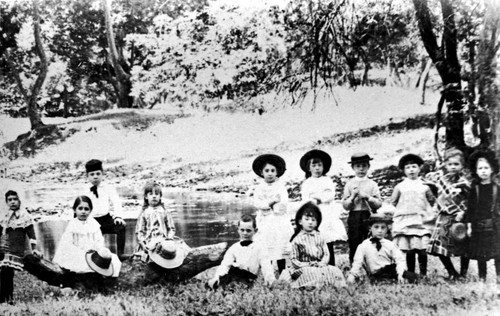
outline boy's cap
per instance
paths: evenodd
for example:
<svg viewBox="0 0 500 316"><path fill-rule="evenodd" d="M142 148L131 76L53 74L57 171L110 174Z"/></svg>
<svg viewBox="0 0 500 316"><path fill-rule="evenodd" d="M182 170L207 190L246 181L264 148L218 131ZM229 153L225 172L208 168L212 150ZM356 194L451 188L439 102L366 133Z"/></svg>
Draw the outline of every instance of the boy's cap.
<svg viewBox="0 0 500 316"><path fill-rule="evenodd" d="M101 161L96 159L92 159L85 164L86 172L88 173L94 171L103 170Z"/></svg>
<svg viewBox="0 0 500 316"><path fill-rule="evenodd" d="M411 161L419 165L420 166L424 164L424 160L419 156L414 154L406 154L408 155L404 155L400 160L398 164L398 167L402 170L403 170L405 165L410 161Z"/></svg>
<svg viewBox="0 0 500 316"><path fill-rule="evenodd" d="M271 154L265 154L257 157L254 161L252 165L253 170L258 176L262 177L262 170L267 163L269 163L277 168L277 176L278 178L282 176L286 170L286 164L284 160L284 159L277 155Z"/></svg>
<svg viewBox="0 0 500 316"><path fill-rule="evenodd" d="M347 163L353 164L356 163L364 162L368 162L371 160L373 160L367 153L363 152L359 152L354 154L351 156L351 161Z"/></svg>
<svg viewBox="0 0 500 316"><path fill-rule="evenodd" d="M393 222L392 217L388 215L384 214L374 213L376 214L371 214L371 215L366 221L366 223L370 225L374 223L381 222L383 222L389 224Z"/></svg>
<svg viewBox="0 0 500 316"><path fill-rule="evenodd" d="M323 163L323 174L325 174L329 171L332 164L332 160L331 156L327 153L321 150L314 149L309 151L301 157L300 161L300 165L301 169L305 172L306 172L310 171L308 170L309 166L307 165L310 159L317 158L319 158Z"/></svg>

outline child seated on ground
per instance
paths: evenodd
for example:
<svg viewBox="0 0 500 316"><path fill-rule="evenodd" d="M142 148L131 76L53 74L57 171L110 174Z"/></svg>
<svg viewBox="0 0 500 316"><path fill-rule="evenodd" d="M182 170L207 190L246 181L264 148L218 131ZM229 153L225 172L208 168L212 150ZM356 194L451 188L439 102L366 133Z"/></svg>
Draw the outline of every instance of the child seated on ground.
<svg viewBox="0 0 500 316"><path fill-rule="evenodd" d="M291 258L292 268L284 270L279 279L291 284L292 288L313 287L325 285L332 285L336 287L345 287L346 285L342 272L335 266L329 265L330 256L326 241L318 230L322 219L320 210L313 202L308 202L299 208L296 215L296 229L294 234L291 239L292 245Z"/></svg>
<svg viewBox="0 0 500 316"><path fill-rule="evenodd" d="M60 267L79 274L96 272L104 276L118 277L121 267L121 263L117 255L111 253L105 246L104 238L101 232L99 223L90 215L92 211L93 207L90 197L84 196L79 196L75 201L73 206L74 214L74 218L69 221L59 243L54 257L52 261L60 266Z"/></svg>
<svg viewBox="0 0 500 316"><path fill-rule="evenodd" d="M164 269L172 269L181 266L190 249L181 239L175 236L175 225L170 211L165 208L162 202L162 189L159 183L153 182L148 182L144 188L144 200L143 209L138 218L136 226L136 234L139 246L135 255L140 257L142 261L148 263L149 268L146 273L148 282L154 282L154 280L160 278L165 271Z"/></svg>
<svg viewBox="0 0 500 316"><path fill-rule="evenodd" d="M229 248L225 254L224 257L213 278L208 281L208 286L213 289L219 286L225 286L232 282L238 282L251 286L257 277L259 270L263 270L262 271L266 285L272 285L276 279L268 256L265 247L257 242L253 242L253 237L257 231L256 220L250 215L243 215L240 219L238 225L238 231L240 238L240 242L236 243Z"/></svg>
<svg viewBox="0 0 500 316"><path fill-rule="evenodd" d="M8 207L8 211L0 217L0 304L5 302L12 303L13 298L14 280L14 270L18 270L22 271L24 266L23 260L26 250L26 244L28 240L33 253L40 256L40 254L35 248L37 243L32 218L26 209L21 209L21 202L18 193L12 190L5 192L5 200Z"/></svg>
<svg viewBox="0 0 500 316"><path fill-rule="evenodd" d="M347 282L351 284L355 282L355 280L361 276L361 268L364 268L369 278L373 281L378 281L388 279L397 279L399 283L403 283L405 278L412 282L416 281L416 274L405 271L405 260L403 254L392 241L385 239L388 229L388 224L393 223L390 218L382 214L372 214L367 221L370 227L371 238L367 239L358 246Z"/></svg>

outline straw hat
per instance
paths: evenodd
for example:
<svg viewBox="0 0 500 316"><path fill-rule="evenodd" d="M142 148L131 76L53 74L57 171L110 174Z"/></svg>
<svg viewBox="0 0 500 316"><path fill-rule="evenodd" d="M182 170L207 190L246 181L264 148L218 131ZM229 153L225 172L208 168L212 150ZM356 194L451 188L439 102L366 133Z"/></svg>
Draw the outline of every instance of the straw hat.
<svg viewBox="0 0 500 316"><path fill-rule="evenodd" d="M353 164L356 163L364 162L368 162L374 159L368 155L370 154L368 154L364 152L359 152L357 153L356 153L351 156L351 161L347 163Z"/></svg>
<svg viewBox="0 0 500 316"><path fill-rule="evenodd" d="M450 230L450 236L456 241L463 241L467 236L467 228L466 224L462 223L455 223L451 225Z"/></svg>
<svg viewBox="0 0 500 316"><path fill-rule="evenodd" d="M309 151L301 157L300 161L300 165L301 169L305 172L309 172L309 168L308 164L309 160L315 158L319 158L323 163L323 174L325 174L329 171L332 164L332 160L331 156L327 153L321 150L314 149Z"/></svg>
<svg viewBox="0 0 500 316"><path fill-rule="evenodd" d="M388 223L386 224L391 224L393 221L391 216L385 214L373 213L375 214L371 214L370 216L365 222L370 225L374 223L381 222Z"/></svg>
<svg viewBox="0 0 500 316"><path fill-rule="evenodd" d="M286 164L284 160L284 159L277 155L271 154L265 154L258 156L254 161L252 165L253 172L254 171L258 176L262 177L262 170L264 166L268 163L276 167L277 171L277 178L281 177L284 173L286 169Z"/></svg>
<svg viewBox="0 0 500 316"><path fill-rule="evenodd" d="M150 258L153 262L166 269L171 269L179 267L183 262L187 254L185 247L173 240L160 239L158 248L157 247L149 253Z"/></svg>
<svg viewBox="0 0 500 316"><path fill-rule="evenodd" d="M97 250L90 250L86 253L85 258L87 263L92 270L104 276L113 276L114 270L112 263L112 255L108 248L101 248Z"/></svg>

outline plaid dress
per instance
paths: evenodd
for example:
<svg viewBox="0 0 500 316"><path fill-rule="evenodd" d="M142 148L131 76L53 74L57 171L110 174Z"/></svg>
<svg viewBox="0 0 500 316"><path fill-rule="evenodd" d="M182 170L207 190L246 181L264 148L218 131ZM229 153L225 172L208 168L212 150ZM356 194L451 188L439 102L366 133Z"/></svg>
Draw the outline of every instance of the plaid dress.
<svg viewBox="0 0 500 316"><path fill-rule="evenodd" d="M279 279L290 283L292 288L297 288L309 286L313 286L332 285L336 287L345 287L346 283L343 275L339 268L328 265L329 258L329 254L326 242L318 231L308 232L302 231L292 240L292 249L290 257L292 264L292 268L284 270ZM322 267L311 266L312 263L321 263Z"/></svg>
<svg viewBox="0 0 500 316"><path fill-rule="evenodd" d="M464 255L467 243L466 241L459 242L454 240L451 236L450 229L453 224L457 222L454 217L461 212L465 212L467 208L467 199L470 189L470 184L463 174L445 174L441 171L430 173L426 176L426 180L435 185L438 191L438 197L436 201L436 205L438 214L434 228L427 248L427 252L434 255L453 256L460 256ZM456 189L461 190L455 194Z"/></svg>

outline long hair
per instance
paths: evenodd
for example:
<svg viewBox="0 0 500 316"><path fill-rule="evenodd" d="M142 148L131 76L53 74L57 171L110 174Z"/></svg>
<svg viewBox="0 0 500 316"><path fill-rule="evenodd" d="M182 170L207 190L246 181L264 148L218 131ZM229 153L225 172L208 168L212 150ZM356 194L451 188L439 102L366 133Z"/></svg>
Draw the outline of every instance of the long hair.
<svg viewBox="0 0 500 316"><path fill-rule="evenodd" d="M295 219L295 231L290 240L291 241L297 236L302 229L302 227L299 223L300 220L305 216L309 216L313 217L317 220L317 224L316 231L320 225L321 224L322 218L321 212L318 206L311 202L306 203L300 207L296 214Z"/></svg>
<svg viewBox="0 0 500 316"><path fill-rule="evenodd" d="M311 177L312 175L310 171L310 167L312 163L322 163L324 169L324 161L321 159L317 157L315 157L310 159L309 159L307 163L307 170L305 173L305 175L306 179ZM323 173L322 175L325 175L325 171L323 168Z"/></svg>
<svg viewBox="0 0 500 316"><path fill-rule="evenodd" d="M159 183L153 182L149 182L145 184L144 191L143 198L144 196L143 210L147 209L149 207L149 203L147 199L147 194L149 193L156 192L160 194L160 201L159 205L163 207L163 204L161 200L162 194L162 189Z"/></svg>
<svg viewBox="0 0 500 316"><path fill-rule="evenodd" d="M83 196L78 196L75 200L73 206L74 213L74 217L76 217L76 213L75 212L78 206L82 203L86 203L89 205L91 212L93 209L93 205L91 200L88 196L82 195Z"/></svg>

